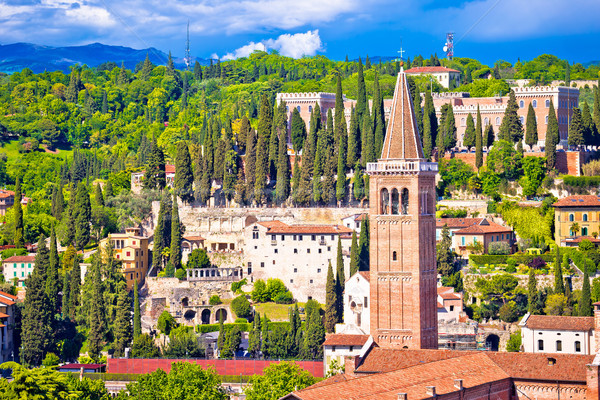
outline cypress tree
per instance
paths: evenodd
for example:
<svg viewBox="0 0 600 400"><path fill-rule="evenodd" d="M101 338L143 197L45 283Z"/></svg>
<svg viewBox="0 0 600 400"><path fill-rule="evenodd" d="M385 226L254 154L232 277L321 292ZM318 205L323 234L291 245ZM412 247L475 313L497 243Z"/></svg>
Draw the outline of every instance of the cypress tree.
<svg viewBox="0 0 600 400"><path fill-rule="evenodd" d="M321 198L322 202L326 205L330 205L335 204L336 198L336 182L334 177L334 173L333 156L329 156L328 160L324 169L324 173L321 188L322 186L322 191Z"/></svg>
<svg viewBox="0 0 600 400"><path fill-rule="evenodd" d="M361 155L363 168L366 168L366 164L370 162L374 162L377 156L375 153L373 132L371 124L369 118L364 118L361 131L362 135L361 141L362 147Z"/></svg>
<svg viewBox="0 0 600 400"><path fill-rule="evenodd" d="M323 343L325 339L325 333L326 329L323 323L323 319L321 318L319 310L315 310L306 318L311 320L306 325L305 336L303 346L303 358L306 359L318 360L323 359ZM327 322L327 312L324 316Z"/></svg>
<svg viewBox="0 0 600 400"><path fill-rule="evenodd" d="M457 131L456 126L455 119L452 106L448 106L444 123L445 124L445 128L444 145L446 149L448 149L456 146L457 142L457 138L456 133Z"/></svg>
<svg viewBox="0 0 600 400"><path fill-rule="evenodd" d="M531 103L530 102L528 109L526 124L525 143L530 146L530 148L537 144L538 138L538 132L536 119L535 112Z"/></svg>
<svg viewBox="0 0 600 400"><path fill-rule="evenodd" d="M256 171L256 137L255 132L251 127L247 136L245 163L246 191L248 197L247 200L250 203L254 195L254 186Z"/></svg>
<svg viewBox="0 0 600 400"><path fill-rule="evenodd" d="M126 71L124 64L124 62L122 62L122 66L121 66L117 80L117 84L118 86L122 86L127 84L129 83Z"/></svg>
<svg viewBox="0 0 600 400"><path fill-rule="evenodd" d="M103 90L102 104L101 109L102 114L107 114L108 112L107 94L105 90Z"/></svg>
<svg viewBox="0 0 600 400"><path fill-rule="evenodd" d="M429 118L429 120L431 131L431 135L432 145L437 142L438 123L432 96L430 92L426 92L425 97L425 104L423 118L423 124L425 123L425 119ZM423 129L425 130L424 125L423 125Z"/></svg>
<svg viewBox="0 0 600 400"><path fill-rule="evenodd" d="M298 158L297 155L294 159L294 162L292 178L292 194L293 200L296 205L303 204L303 198L301 192L302 189L304 189L304 193L306 192L306 188L301 188L301 178L305 172L301 168L298 162Z"/></svg>
<svg viewBox="0 0 600 400"><path fill-rule="evenodd" d="M353 187L353 195L356 201L361 201L365 196L365 190L362 171L359 161L357 161L354 168Z"/></svg>
<svg viewBox="0 0 600 400"><path fill-rule="evenodd" d="M64 320L65 319L69 318L70 312L69 306L70 292L70 275L68 271L65 271L63 275L62 290L62 295L61 314Z"/></svg>
<svg viewBox="0 0 600 400"><path fill-rule="evenodd" d="M469 113L467 117L465 133L463 141L463 146L470 148L474 146L475 146L475 128L473 118L471 114Z"/></svg>
<svg viewBox="0 0 600 400"><path fill-rule="evenodd" d="M589 106L585 101L582 108L582 122L584 130L584 144L590 146L595 144L597 134L593 120L591 115Z"/></svg>
<svg viewBox="0 0 600 400"><path fill-rule="evenodd" d="M424 124L423 116L423 112L421 106L421 96L419 91L416 85L413 94L413 99L412 97L414 112L418 130L420 135L423 136L424 129L423 122Z"/></svg>
<svg viewBox="0 0 600 400"><path fill-rule="evenodd" d="M283 204L288 198L290 194L290 163L288 154L286 141L284 137L284 132L281 137L279 143L277 166L276 189L276 199L279 204Z"/></svg>
<svg viewBox="0 0 600 400"><path fill-rule="evenodd" d="M256 160L256 167L254 193L255 198L258 204L263 203L266 199L266 191L265 193L268 163L268 149L267 142L272 126L273 119L272 110L273 110L269 100L266 94L263 94L261 101L257 133Z"/></svg>
<svg viewBox="0 0 600 400"><path fill-rule="evenodd" d="M369 56L367 54L365 62L365 69L367 69L367 70L371 68L371 64Z"/></svg>
<svg viewBox="0 0 600 400"><path fill-rule="evenodd" d="M567 60L566 62L565 69L565 86L569 87L571 82L570 73L570 64Z"/></svg>
<svg viewBox="0 0 600 400"><path fill-rule="evenodd" d="M370 252L369 245L370 247L369 241L370 243L369 236L369 222L368 218L365 218L363 223L361 227L361 232L359 238L360 260L360 270L364 271L368 271L370 268Z"/></svg>
<svg viewBox="0 0 600 400"><path fill-rule="evenodd" d="M56 312L59 308L60 305L59 300L59 293L60 289L58 269L59 269L59 258L54 227L52 227L51 232L49 256L49 261L45 277L46 293L51 308L51 312Z"/></svg>
<svg viewBox="0 0 600 400"><path fill-rule="evenodd" d="M151 146L150 155L145 170L143 183L143 187L147 189L163 189L166 185L164 153L158 145L156 139L153 139Z"/></svg>
<svg viewBox="0 0 600 400"><path fill-rule="evenodd" d="M149 59L149 55L147 52L147 55L142 66L142 68L140 71L140 79L144 81L146 81L150 78L153 68L153 66Z"/></svg>
<svg viewBox="0 0 600 400"><path fill-rule="evenodd" d="M105 204L103 195L101 187L99 183L97 183L94 188L94 196L95 204L100 207L104 207Z"/></svg>
<svg viewBox="0 0 600 400"><path fill-rule="evenodd" d="M115 356L120 357L124 356L126 347L129 347L132 340L131 311L131 303L127 291L125 282L121 282L118 287L118 298L116 308L116 313L114 333L115 340L114 341Z"/></svg>
<svg viewBox="0 0 600 400"><path fill-rule="evenodd" d="M347 129L344 110L343 97L341 78L341 74L339 72L336 78L336 89L335 112L334 142L334 148L337 152L340 147L340 143L343 136L347 136ZM346 155L344 153L344 158Z"/></svg>
<svg viewBox="0 0 600 400"><path fill-rule="evenodd" d="M265 312L261 324L262 333L261 331L262 341L262 353L264 359L268 359L270 355L271 345L269 325L269 320Z"/></svg>
<svg viewBox="0 0 600 400"><path fill-rule="evenodd" d="M176 270L181 268L181 247L182 235L178 210L177 197L173 194L173 199L171 217L171 229L170 236L171 234L170 245L170 262Z"/></svg>
<svg viewBox="0 0 600 400"><path fill-rule="evenodd" d="M335 325L338 321L338 307L337 303L336 282L334 276L332 267L331 262L329 262L328 269L326 285L326 300L324 322L325 328L327 333L331 333L335 331Z"/></svg>
<svg viewBox="0 0 600 400"><path fill-rule="evenodd" d="M251 354L252 358L256 359L259 357L261 348L261 340L260 333L261 335L260 322L260 315L254 319L252 329L249 334L248 348L248 352Z"/></svg>
<svg viewBox="0 0 600 400"><path fill-rule="evenodd" d="M304 142L306 137L306 127L304 122L297 109L298 108L294 108L292 112L291 127L291 139L295 154L299 154L304 146Z"/></svg>
<svg viewBox="0 0 600 400"><path fill-rule="evenodd" d="M563 280L561 261L562 259L560 253L560 249L558 245L556 247L556 255L554 265L554 290L555 294L564 294L565 290Z"/></svg>
<svg viewBox="0 0 600 400"><path fill-rule="evenodd" d="M133 320L133 339L136 339L141 333L141 314L139 297L137 280L134 280L133 291L134 291L133 300L134 311Z"/></svg>
<svg viewBox="0 0 600 400"><path fill-rule="evenodd" d="M495 136L492 124L491 123L486 126L484 135L484 139L483 141L485 146L489 149L493 144L495 140Z"/></svg>
<svg viewBox="0 0 600 400"><path fill-rule="evenodd" d="M360 157L360 139L356 115L354 107L352 107L350 121L350 125L348 135L348 142L347 157L346 164L348 168L352 168Z"/></svg>
<svg viewBox="0 0 600 400"><path fill-rule="evenodd" d="M166 240L166 234L171 232L171 227L170 223L171 217L170 213L171 209L170 195L168 193L164 193L161 199L157 220L154 232L153 255L153 265L160 269L162 266L162 251L166 248L171 244Z"/></svg>
<svg viewBox="0 0 600 400"><path fill-rule="evenodd" d="M499 129L499 139L508 141L514 143L516 143L522 139L523 135L523 128L517 113L519 107L517 103L514 91L510 90L509 97L502 122Z"/></svg>
<svg viewBox="0 0 600 400"><path fill-rule="evenodd" d="M104 192L104 197L107 201L113 197L113 189L112 184L110 180L107 180L105 185ZM60 196L62 197L62 193Z"/></svg>
<svg viewBox="0 0 600 400"><path fill-rule="evenodd" d="M52 202L51 215L60 221L62 218L62 212L63 214L65 204L64 203L63 189L61 183L53 184Z"/></svg>
<svg viewBox="0 0 600 400"><path fill-rule="evenodd" d="M69 103L77 103L81 82L80 84L79 75L77 69L73 68L70 75L70 80L65 96L65 101Z"/></svg>
<svg viewBox="0 0 600 400"><path fill-rule="evenodd" d="M363 66L360 56L358 63L357 84L357 88L358 92L356 106L357 120L358 123L362 128L363 120L368 111L368 107L366 94L366 90L363 72Z"/></svg>
<svg viewBox="0 0 600 400"><path fill-rule="evenodd" d="M435 143L434 136L432 130L431 120L429 117L430 112L428 108L431 104L426 100L432 95L427 91L425 95L424 115L422 119L422 141L424 156L427 159L431 159L433 148ZM438 157L443 157L445 150L443 147L443 138L444 134L442 131L444 128L444 126L440 126L440 131L437 135L441 140L438 146Z"/></svg>
<svg viewBox="0 0 600 400"><path fill-rule="evenodd" d="M78 309L80 305L81 287L81 271L79 261L76 254L73 260L73 266L71 270L70 276L69 293L69 315L71 320L74 321L76 320L76 314Z"/></svg>
<svg viewBox="0 0 600 400"><path fill-rule="evenodd" d="M48 251L45 244L45 239L42 234L38 242L38 250L35 260L35 267L31 274L27 277L26 282L27 289L25 297L23 314L22 319L21 341L22 345L20 355L24 364L30 366L39 366L46 352L50 347L52 343L52 317L51 306L45 290L45 281L44 276L49 263L49 258Z"/></svg>
<svg viewBox="0 0 600 400"><path fill-rule="evenodd" d="M529 268L528 292L528 312L531 314L537 314L537 309L536 305L537 303L537 284L535 274L535 269L532 267Z"/></svg>
<svg viewBox="0 0 600 400"><path fill-rule="evenodd" d="M179 196L184 203L190 203L194 201L193 190L193 186L194 176L191 168L192 164L188 146L184 140L177 143L177 151L175 163L174 192L177 196Z"/></svg>
<svg viewBox="0 0 600 400"><path fill-rule="evenodd" d="M14 208L14 224L15 228L14 235L14 244L17 249L24 247L24 237L23 212L21 203L22 197L20 180L20 176L17 176L15 186L15 192L13 210Z"/></svg>
<svg viewBox="0 0 600 400"><path fill-rule="evenodd" d="M359 271L360 261L360 257L358 244L356 232L353 230L352 236L352 240L350 254L350 277L354 275L355 273Z"/></svg>
<svg viewBox="0 0 600 400"><path fill-rule="evenodd" d="M75 236L76 248L81 250L88 244L90 237L91 207L90 198L85 185L83 182L79 182L75 202Z"/></svg>
<svg viewBox="0 0 600 400"><path fill-rule="evenodd" d="M196 59L194 66L193 72L194 76L194 79L197 81L201 81L202 79L202 68L199 62Z"/></svg>
<svg viewBox="0 0 600 400"><path fill-rule="evenodd" d="M223 353L225 350L226 337L226 333L224 327L224 322L223 315L221 312L219 315L219 333L217 342L217 346L219 353Z"/></svg>
<svg viewBox="0 0 600 400"><path fill-rule="evenodd" d="M236 136L236 142L239 149L241 153L246 153L246 144L248 139L248 135L251 129L250 122L245 114L242 118L239 131Z"/></svg>
<svg viewBox="0 0 600 400"><path fill-rule="evenodd" d="M587 267L587 262L584 266L583 284L582 286L581 301L578 308L580 316L593 316L592 311L591 292L590 288L589 275Z"/></svg>
<svg viewBox="0 0 600 400"><path fill-rule="evenodd" d="M547 168L549 172L554 169L556 161L556 146L559 142L559 130L558 123L553 103L551 100L549 109L548 120L545 142L545 154L547 162Z"/></svg>
<svg viewBox="0 0 600 400"><path fill-rule="evenodd" d="M336 263L336 292L337 318L339 323L343 322L343 295L345 284L345 275L343 258L342 249L341 238L338 234L338 241Z"/></svg>
<svg viewBox="0 0 600 400"><path fill-rule="evenodd" d="M383 106L383 99L381 95L378 75L376 71L373 86L374 87L373 92L373 118L374 142L375 154L377 155L381 154L382 149L385 135L385 118Z"/></svg>
<svg viewBox="0 0 600 400"><path fill-rule="evenodd" d="M569 128L568 145L580 146L584 145L584 130L581 112L579 108L575 107L573 109L573 114Z"/></svg>
<svg viewBox="0 0 600 400"><path fill-rule="evenodd" d="M340 147L340 151L338 153L337 171L336 194L336 198L338 202L342 203L346 198L347 193L346 176L345 172L346 160L344 153ZM344 140L341 140L342 146L343 147Z"/></svg>
<svg viewBox="0 0 600 400"><path fill-rule="evenodd" d="M92 257L92 283L92 295L90 307L89 323L88 346L88 354L95 362L99 361L100 355L103 345L106 326L104 312L105 310L103 296L103 290L101 276L101 258L97 251Z"/></svg>
<svg viewBox="0 0 600 400"><path fill-rule="evenodd" d="M475 164L478 170L483 164L483 141L482 122L480 110L478 104L477 111L475 135L476 159Z"/></svg>
<svg viewBox="0 0 600 400"><path fill-rule="evenodd" d="M600 135L600 79L599 77L598 84L594 89L594 96L593 115L593 119L597 135ZM597 145L599 144L600 140L597 136L595 144Z"/></svg>

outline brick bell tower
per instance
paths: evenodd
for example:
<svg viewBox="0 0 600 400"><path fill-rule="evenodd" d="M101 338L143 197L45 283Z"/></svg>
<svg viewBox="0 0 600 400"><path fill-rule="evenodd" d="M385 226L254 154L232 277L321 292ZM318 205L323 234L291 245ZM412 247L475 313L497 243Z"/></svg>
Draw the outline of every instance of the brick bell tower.
<svg viewBox="0 0 600 400"><path fill-rule="evenodd" d="M438 168L437 163L427 162L424 157L413 108L412 99L404 72L402 68L397 79L391 112L381 156L378 162L367 164L367 172L370 177L369 198L370 248L371 333L378 346L385 348L434 349L438 348L437 309L437 275L435 247L435 178Z"/></svg>

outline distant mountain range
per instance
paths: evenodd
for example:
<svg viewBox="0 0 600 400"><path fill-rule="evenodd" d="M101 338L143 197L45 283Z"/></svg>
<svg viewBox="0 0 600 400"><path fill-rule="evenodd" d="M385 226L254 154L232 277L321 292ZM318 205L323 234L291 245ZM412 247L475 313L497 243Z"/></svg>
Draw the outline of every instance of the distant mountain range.
<svg viewBox="0 0 600 400"><path fill-rule="evenodd" d="M71 65L79 64L94 67L106 62L113 62L120 66L123 61L127 69L132 69L148 55L151 62L157 65L165 65L169 56L161 51L154 48L150 48L138 50L127 47L106 45L98 43L81 46L55 47L24 43L13 43L15 44L0 45L0 72L12 73L28 67L35 73L60 70L67 73ZM185 68L184 59L174 57L175 66L180 69ZM192 62L198 61L203 65L208 65L209 59L193 58Z"/></svg>

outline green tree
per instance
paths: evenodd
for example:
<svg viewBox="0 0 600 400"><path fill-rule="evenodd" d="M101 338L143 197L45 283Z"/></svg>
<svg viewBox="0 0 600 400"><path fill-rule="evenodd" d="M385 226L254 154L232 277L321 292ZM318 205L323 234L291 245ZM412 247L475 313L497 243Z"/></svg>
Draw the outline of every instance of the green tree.
<svg viewBox="0 0 600 400"><path fill-rule="evenodd" d="M204 248L197 248L192 251L188 258L188 261L186 267L187 269L196 268L208 268L212 265L207 253Z"/></svg>
<svg viewBox="0 0 600 400"><path fill-rule="evenodd" d="M352 107L350 120L350 124L348 134L347 158L346 163L347 167L350 168L355 165L360 158L360 135L356 113L354 107Z"/></svg>
<svg viewBox="0 0 600 400"><path fill-rule="evenodd" d="M90 239L90 235L91 229L90 225L91 219L91 207L90 198L86 186L82 181L78 183L75 203L75 237L76 247L81 250L87 245Z"/></svg>
<svg viewBox="0 0 600 400"><path fill-rule="evenodd" d="M58 271L60 262L57 247L55 230L52 227L51 231L49 255L49 261L45 276L46 292L52 313L55 313L60 307L60 301L59 296L60 286L58 285L59 279L59 275Z"/></svg>
<svg viewBox="0 0 600 400"><path fill-rule="evenodd" d="M339 308L337 302L338 298L336 290L336 280L335 280L331 262L329 262L326 284L326 295L325 316L325 320L324 322L326 331L330 333L335 331L335 325L338 321L338 310Z"/></svg>
<svg viewBox="0 0 600 400"><path fill-rule="evenodd" d="M130 346L132 338L131 313L131 306L125 282L121 282L119 286L115 326L115 343L114 341L115 356L122 357L125 353L125 348Z"/></svg>
<svg viewBox="0 0 600 400"><path fill-rule="evenodd" d="M425 158L430 159L434 147L436 143L436 137L430 116L431 114L430 107L433 107L433 101L431 97L431 94L428 90L425 94L425 98L423 114L423 127L422 134L423 150ZM416 108L418 107L420 110L420 97L419 99L419 103L415 104ZM443 154L443 148L441 151L438 145L438 150L442 156ZM443 132L437 133L443 138Z"/></svg>
<svg viewBox="0 0 600 400"><path fill-rule="evenodd" d="M38 242L38 251L36 255L35 262L36 267L26 280L27 289L24 304L21 335L22 346L20 354L22 360L25 365L34 366L39 366L44 358L46 352L51 348L53 340L52 319L51 305L46 292L45 281L45 274L49 264L49 255L45 243L45 239L42 234Z"/></svg>
<svg viewBox="0 0 600 400"><path fill-rule="evenodd" d="M368 271L370 268L370 251L369 228L369 222L368 218L365 218L362 224L359 238L360 260L360 271Z"/></svg>
<svg viewBox="0 0 600 400"><path fill-rule="evenodd" d="M81 270L79 262L78 256L73 257L73 264L70 275L69 294L69 316L72 321L76 321L76 314L78 309L80 305L81 287Z"/></svg>
<svg viewBox="0 0 600 400"><path fill-rule="evenodd" d="M356 232L354 230L352 233L352 238L350 254L350 276L352 276L359 271L360 261L359 257L360 257L358 244Z"/></svg>
<svg viewBox="0 0 600 400"><path fill-rule="evenodd" d="M251 306L245 295L240 295L234 299L231 303L231 308L237 317L238 318L248 318L251 316L252 312Z"/></svg>
<svg viewBox="0 0 600 400"><path fill-rule="evenodd" d="M297 155L301 150L302 150L306 136L306 126L297 108L294 108L292 112L291 129L291 139L294 150Z"/></svg>
<svg viewBox="0 0 600 400"><path fill-rule="evenodd" d="M454 273L454 252L451 250L452 242L449 229L446 223L441 232L441 240L436 244L437 252L437 267L438 273L444 277L448 277Z"/></svg>
<svg viewBox="0 0 600 400"><path fill-rule="evenodd" d="M514 91L512 89L509 93L509 97L502 122L499 129L499 139L514 143L516 143L522 139L523 133L523 128L517 113L519 107L517 103Z"/></svg>
<svg viewBox="0 0 600 400"><path fill-rule="evenodd" d="M173 317L168 311L164 310L159 317L157 323L157 329L163 334L168 336L175 327L179 326Z"/></svg>
<svg viewBox="0 0 600 400"><path fill-rule="evenodd" d="M20 176L17 176L15 186L15 192L13 209L14 211L14 244L16 248L24 248L23 216L23 212L21 204L22 196L21 191Z"/></svg>
<svg viewBox="0 0 600 400"><path fill-rule="evenodd" d="M465 134L463 140L463 145L470 148L474 146L475 146L476 135L475 132L475 127L472 115L469 113L467 117L466 124Z"/></svg>
<svg viewBox="0 0 600 400"><path fill-rule="evenodd" d="M516 332L511 334L507 343L506 347L506 351L509 352L519 352L521 348L522 342L521 333L522 332L518 331Z"/></svg>
<svg viewBox="0 0 600 400"><path fill-rule="evenodd" d="M160 357L160 348L156 345L154 341L150 335L146 334L141 334L133 339L131 352L131 356L135 358L155 358Z"/></svg>
<svg viewBox="0 0 600 400"><path fill-rule="evenodd" d="M181 198L184 203L190 203L194 200L193 193L193 175L191 167L192 165L188 145L184 140L177 143L177 152L175 162L174 193Z"/></svg>
<svg viewBox="0 0 600 400"><path fill-rule="evenodd" d="M346 280L344 266L343 256L342 249L341 238L338 234L337 254L336 261L336 302L338 310L337 311L337 317L339 323L343 322L343 294Z"/></svg>
<svg viewBox="0 0 600 400"><path fill-rule="evenodd" d="M288 198L290 194L290 164L285 137L285 133L282 133L279 143L277 166L276 189L276 200L279 204L283 204Z"/></svg>
<svg viewBox="0 0 600 400"><path fill-rule="evenodd" d="M134 280L133 289L133 305L134 309L133 320L133 340L137 339L141 334L141 314L139 297L137 280Z"/></svg>
<svg viewBox="0 0 600 400"><path fill-rule="evenodd" d="M575 106L573 109L573 114L569 128L568 144L575 146L581 146L585 144L583 120L582 119L581 110Z"/></svg>
<svg viewBox="0 0 600 400"><path fill-rule="evenodd" d="M163 267L163 258L162 253L164 249L170 247L171 219L171 208L172 208L170 195L165 191L161 198L154 234L153 263L154 266L159 269Z"/></svg>
<svg viewBox="0 0 600 400"><path fill-rule="evenodd" d="M546 305L543 312L547 315L570 315L569 308L567 302L567 297L563 294L552 294L547 297Z"/></svg>
<svg viewBox="0 0 600 400"><path fill-rule="evenodd" d="M556 158L556 145L560 142L558 122L557 119L553 103L551 100L548 115L548 121L546 133L545 144L545 154L547 161L547 170L550 171L555 168Z"/></svg>
<svg viewBox="0 0 600 400"><path fill-rule="evenodd" d="M363 176L361 166L359 161L357 161L354 167L353 188L353 195L355 200L360 201L365 197L365 190Z"/></svg>
<svg viewBox="0 0 600 400"><path fill-rule="evenodd" d="M143 182L143 187L147 189L155 189L157 188L162 190L166 185L166 178L164 152L161 150L155 138L152 142L150 155L148 163L146 166Z"/></svg>
<svg viewBox="0 0 600 400"><path fill-rule="evenodd" d="M273 116L273 108L266 94L263 94L261 101L257 133L256 158L256 167L254 189L254 195L257 203L262 204L266 199L266 190L265 192L268 164L268 149L267 142L272 128Z"/></svg>
<svg viewBox="0 0 600 400"><path fill-rule="evenodd" d="M482 122L480 110L478 104L477 111L476 122L475 133L475 137L476 157L475 164L478 169L483 165L483 137Z"/></svg>
<svg viewBox="0 0 600 400"><path fill-rule="evenodd" d="M537 314L539 311L536 306L537 304L537 283L535 275L535 268L530 266L529 270L528 289L528 312L531 314Z"/></svg>
<svg viewBox="0 0 600 400"><path fill-rule="evenodd" d="M363 65L360 57L359 56L357 75L357 98L356 107L357 121L360 127L362 126L365 115L369 112L367 102L366 90L363 71Z"/></svg>
<svg viewBox="0 0 600 400"><path fill-rule="evenodd" d="M560 248L557 244L556 249L556 255L554 265L554 292L557 294L565 294L565 289L563 281L562 269L561 264L561 260L562 260L560 252Z"/></svg>
<svg viewBox="0 0 600 400"><path fill-rule="evenodd" d="M247 400L276 400L283 397L292 392L303 389L316 383L315 378L297 364L292 362L281 362L277 364L272 364L265 368L262 375L254 375L250 381L244 392Z"/></svg>
<svg viewBox="0 0 600 400"><path fill-rule="evenodd" d="M249 334L248 348L248 352L251 354L252 358L257 358L260 356L261 348L261 322L260 315L256 315L258 316L254 319L252 329Z"/></svg>
<svg viewBox="0 0 600 400"><path fill-rule="evenodd" d="M538 133L536 117L535 112L531 103L530 102L528 109L527 117L526 122L525 143L531 147L537 144L538 138Z"/></svg>
<svg viewBox="0 0 600 400"><path fill-rule="evenodd" d="M307 321L305 329L304 340L302 346L302 358L310 360L323 359L323 348L322 346L325 339L325 326L323 322L323 319L320 314L320 307L316 308L309 313L307 308L306 317Z"/></svg>
<svg viewBox="0 0 600 400"><path fill-rule="evenodd" d="M171 214L170 251L170 261L173 265L176 270L181 268L181 253L182 231L185 227L182 227L180 223L178 207L177 202L177 198L174 193L173 198L173 205Z"/></svg>
<svg viewBox="0 0 600 400"><path fill-rule="evenodd" d="M495 140L495 135L494 131L493 126L491 123L486 126L484 134L484 138L483 142L485 146L489 149L493 144Z"/></svg>
<svg viewBox="0 0 600 400"><path fill-rule="evenodd" d="M88 354L95 362L99 361L104 342L104 336L107 330L105 313L106 311L103 296L103 291L101 265L101 257L97 251L92 258L92 271L90 271L92 275L92 293L91 304L89 304L89 333L87 338L88 344Z"/></svg>
<svg viewBox="0 0 600 400"><path fill-rule="evenodd" d="M580 316L591 316L593 315L592 311L591 292L589 277L589 275L587 267L587 263L585 263L584 268L583 282L581 296L579 303L579 307L578 308Z"/></svg>

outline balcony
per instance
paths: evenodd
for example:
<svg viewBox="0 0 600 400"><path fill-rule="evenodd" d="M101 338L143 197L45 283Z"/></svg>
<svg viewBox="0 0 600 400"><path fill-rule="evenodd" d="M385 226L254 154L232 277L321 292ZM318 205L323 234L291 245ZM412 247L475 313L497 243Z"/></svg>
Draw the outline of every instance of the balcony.
<svg viewBox="0 0 600 400"><path fill-rule="evenodd" d="M397 173L436 172L438 171L438 164L434 162L414 161L388 160L390 161L384 161L373 163L367 163L367 174L386 173L396 174Z"/></svg>
<svg viewBox="0 0 600 400"><path fill-rule="evenodd" d="M326 241L323 239L322 239L318 241L319 245L326 245Z"/></svg>
<svg viewBox="0 0 600 400"><path fill-rule="evenodd" d="M271 240L271 244L272 246L276 246L277 245L277 241L275 240Z"/></svg>

